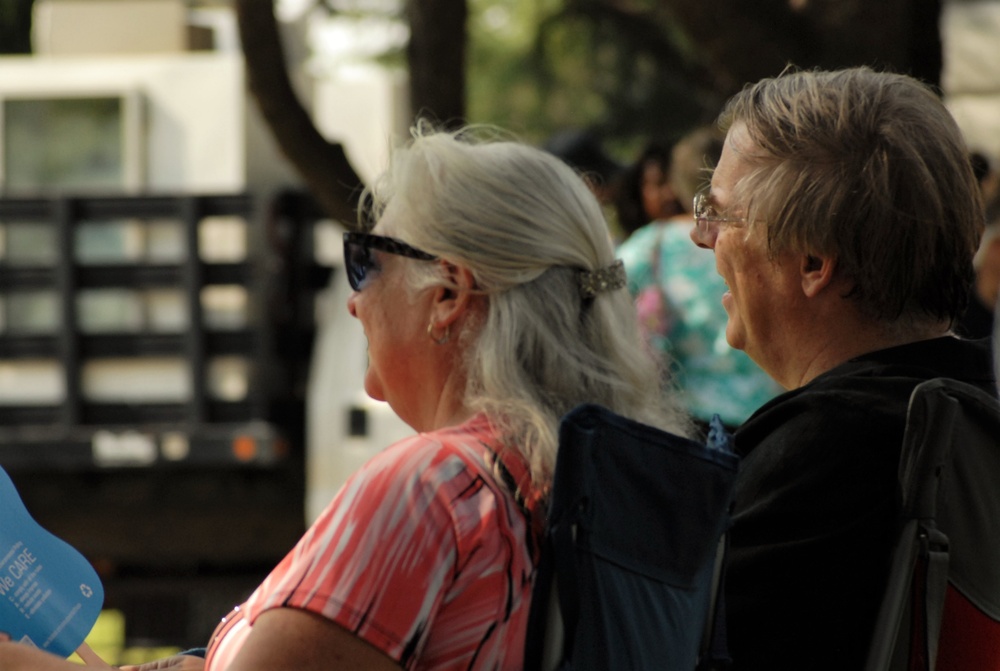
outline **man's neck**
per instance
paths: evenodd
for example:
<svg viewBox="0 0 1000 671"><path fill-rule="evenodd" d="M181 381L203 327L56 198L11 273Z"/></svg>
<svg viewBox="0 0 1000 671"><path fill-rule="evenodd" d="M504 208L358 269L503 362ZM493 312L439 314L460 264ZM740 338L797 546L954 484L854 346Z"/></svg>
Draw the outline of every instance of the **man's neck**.
<svg viewBox="0 0 1000 671"><path fill-rule="evenodd" d="M814 334L815 338L806 342L813 342L812 347L804 347L800 356L790 360L791 365L779 383L790 390L806 385L820 375L850 360L872 352L944 336L949 334L948 324L925 324L904 329L892 326L864 324L856 320L847 320L838 328L832 328L820 334Z"/></svg>

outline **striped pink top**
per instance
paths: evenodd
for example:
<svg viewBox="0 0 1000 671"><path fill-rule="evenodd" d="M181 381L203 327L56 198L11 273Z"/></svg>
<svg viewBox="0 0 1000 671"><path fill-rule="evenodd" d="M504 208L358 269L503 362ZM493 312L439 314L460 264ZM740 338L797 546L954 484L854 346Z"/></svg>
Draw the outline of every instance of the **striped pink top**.
<svg viewBox="0 0 1000 671"><path fill-rule="evenodd" d="M381 650L408 669L516 669L522 666L534 571L538 516L537 496L526 485L529 481L524 461L510 449L504 451L486 417L479 416L464 424L400 441L373 458L349 480L305 535L249 598L232 622L210 643L206 671L224 671L248 635L257 616L270 608L289 607L305 609L325 616ZM505 468L525 493L535 526L493 467L495 453L501 452Z"/></svg>

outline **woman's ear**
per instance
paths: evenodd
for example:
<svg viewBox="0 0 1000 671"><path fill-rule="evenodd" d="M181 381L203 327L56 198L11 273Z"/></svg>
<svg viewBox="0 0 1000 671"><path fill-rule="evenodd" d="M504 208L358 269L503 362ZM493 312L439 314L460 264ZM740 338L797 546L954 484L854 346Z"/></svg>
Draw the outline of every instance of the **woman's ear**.
<svg viewBox="0 0 1000 671"><path fill-rule="evenodd" d="M813 254L802 255L800 266L800 270L802 289L805 295L810 298L814 297L833 282L836 265L836 259L829 256Z"/></svg>
<svg viewBox="0 0 1000 671"><path fill-rule="evenodd" d="M446 262L442 262L445 268L447 280L446 284L436 288L432 308L432 322L436 328L447 328L460 319L471 307L474 300L479 294L476 289L476 282L470 270L461 266Z"/></svg>

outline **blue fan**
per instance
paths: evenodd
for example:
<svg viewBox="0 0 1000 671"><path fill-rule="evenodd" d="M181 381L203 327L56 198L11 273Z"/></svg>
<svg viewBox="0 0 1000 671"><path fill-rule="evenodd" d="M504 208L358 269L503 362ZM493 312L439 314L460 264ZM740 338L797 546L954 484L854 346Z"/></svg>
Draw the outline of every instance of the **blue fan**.
<svg viewBox="0 0 1000 671"><path fill-rule="evenodd" d="M104 601L104 590L98 575L88 561L74 548L40 526L29 514L8 474L0 467L0 630L9 634L12 640L28 644L66 658L80 648L97 619Z"/></svg>

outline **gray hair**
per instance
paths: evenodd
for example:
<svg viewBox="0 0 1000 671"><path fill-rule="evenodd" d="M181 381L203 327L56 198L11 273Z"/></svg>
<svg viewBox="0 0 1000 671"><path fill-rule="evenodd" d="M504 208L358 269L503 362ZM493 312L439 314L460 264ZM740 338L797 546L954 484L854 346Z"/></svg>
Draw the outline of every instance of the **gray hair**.
<svg viewBox="0 0 1000 671"><path fill-rule="evenodd" d="M479 323L468 323L458 336L464 344L465 400L470 408L483 412L528 459L536 484L547 484L554 468L559 419L581 403L596 403L635 420L683 434L690 433L690 422L672 393L664 393L661 372L640 341L634 306L626 289L602 292L589 299L580 297L578 271L601 269L616 261L602 209L580 176L554 156L520 143L483 135L480 128L438 133L424 126L414 129L412 142L394 152L389 168L370 189L372 212L376 219L393 199L406 212L393 229L404 241L470 271L489 305ZM446 284L439 264L409 263L414 287Z"/></svg>
<svg viewBox="0 0 1000 671"><path fill-rule="evenodd" d="M854 285L849 294L862 313L885 324L954 321L966 305L973 275L972 262L984 224L982 200L961 131L937 95L921 82L904 75L878 72L862 67L831 72L793 71L750 85L730 100L720 119L724 129L742 121L758 151L743 157L756 167L737 187L735 199L753 225L766 225L770 253L789 251L833 255L837 260L837 270Z"/></svg>

